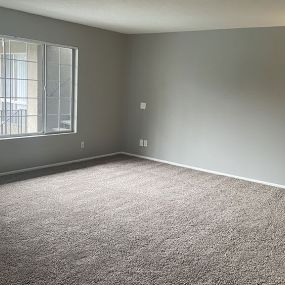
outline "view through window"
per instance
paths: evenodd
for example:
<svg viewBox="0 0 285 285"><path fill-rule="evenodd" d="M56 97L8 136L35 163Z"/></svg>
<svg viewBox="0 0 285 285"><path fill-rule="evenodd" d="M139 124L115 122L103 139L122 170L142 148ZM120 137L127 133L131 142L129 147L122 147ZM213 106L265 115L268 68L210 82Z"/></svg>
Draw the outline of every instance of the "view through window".
<svg viewBox="0 0 285 285"><path fill-rule="evenodd" d="M75 79L76 65L76 49L67 47L58 46L42 43L28 42L30 41L0 37L0 137L21 136L33 134L58 133L74 131L75 125L75 118L74 114L75 104L75 94L76 84Z"/></svg>

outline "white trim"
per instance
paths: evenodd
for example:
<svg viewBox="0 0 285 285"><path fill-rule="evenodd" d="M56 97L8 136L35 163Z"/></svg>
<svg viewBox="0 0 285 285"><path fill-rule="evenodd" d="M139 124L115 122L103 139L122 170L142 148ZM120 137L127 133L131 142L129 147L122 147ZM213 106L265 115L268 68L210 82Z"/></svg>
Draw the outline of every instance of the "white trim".
<svg viewBox="0 0 285 285"><path fill-rule="evenodd" d="M16 174L26 172L43 169L59 166L71 164L81 162L102 158L106 157L113 156L120 154L123 154L120 152L113 152L115 153L103 154L105 155L100 155L84 158L68 161L56 163L45 165L33 167L22 169L5 172L0 173L0 177L3 176L14 174Z"/></svg>
<svg viewBox="0 0 285 285"><path fill-rule="evenodd" d="M8 38L9 40L16 41L20 41L37 44L43 44L54 45L60 47L67 48L78 49L78 47L76 46L67 45L63 44L59 44L54 42L49 42L41 40L37 40L33 39L25 38L17 36L11 35L0 34L0 38Z"/></svg>
<svg viewBox="0 0 285 285"><path fill-rule="evenodd" d="M46 137L51 136L64 135L77 134L77 132L73 131L69 131L67 132L62 132L44 133L32 133L21 135L15 134L17 135L4 136L0 136L0 141L9 140L19 139L34 138Z"/></svg>
<svg viewBox="0 0 285 285"><path fill-rule="evenodd" d="M44 169L53 167L65 165L81 162L107 157L113 156L121 154L131 156L158 162L186 168L204 172L233 178L242 180L256 183L274 187L285 189L285 185L267 182L249 178L239 176L221 172L217 171L210 170L202 168L191 166L184 164L173 162L167 160L163 160L151 157L125 152L115 152L107 154L83 158L69 161L56 163L28 168L16 170L5 172L0 173L0 177L3 176L14 174L22 173L31 171L36 170Z"/></svg>
<svg viewBox="0 0 285 285"><path fill-rule="evenodd" d="M125 154L126 155L140 158L158 162L164 163L176 166L187 168L195 170L209 173L219 175L233 178L242 180L256 183L274 187L285 189L285 185L277 184L264 181L238 176L226 173L222 173L222 172L205 169L201 168L178 163L169 161L146 156L134 154L126 152L121 152L121 154Z"/></svg>

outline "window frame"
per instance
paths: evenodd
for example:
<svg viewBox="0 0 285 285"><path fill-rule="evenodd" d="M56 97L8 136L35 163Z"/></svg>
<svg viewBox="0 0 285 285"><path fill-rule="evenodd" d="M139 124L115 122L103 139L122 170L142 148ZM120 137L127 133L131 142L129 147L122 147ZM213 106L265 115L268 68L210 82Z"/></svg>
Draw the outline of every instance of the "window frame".
<svg viewBox="0 0 285 285"><path fill-rule="evenodd" d="M41 60L42 66L42 113L43 111L42 120L42 131L40 132L21 134L0 135L0 140L27 138L40 137L60 135L75 134L77 133L77 107L78 85L78 47L67 45L60 44L44 41L25 38L14 36L9 36L0 34L0 38L11 40L20 41L33 44L39 44L43 46L43 52ZM47 81L47 56L46 49L47 51L47 46L51 46L72 49L72 84L71 107L71 129L67 131L66 130L60 131L48 132L46 124L47 122L47 87L46 89ZM5 91L6 89L6 77L5 79Z"/></svg>

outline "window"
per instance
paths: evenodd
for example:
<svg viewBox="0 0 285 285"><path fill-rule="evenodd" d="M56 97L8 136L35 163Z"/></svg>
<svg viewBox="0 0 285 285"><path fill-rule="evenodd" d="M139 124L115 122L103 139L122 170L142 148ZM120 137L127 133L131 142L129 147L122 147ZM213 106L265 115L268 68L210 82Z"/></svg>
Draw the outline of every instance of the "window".
<svg viewBox="0 0 285 285"><path fill-rule="evenodd" d="M73 48L59 46L43 43L15 39L4 37L0 37L0 137L24 136L38 134L63 133L75 131L75 115L76 67L76 62L77 50Z"/></svg>

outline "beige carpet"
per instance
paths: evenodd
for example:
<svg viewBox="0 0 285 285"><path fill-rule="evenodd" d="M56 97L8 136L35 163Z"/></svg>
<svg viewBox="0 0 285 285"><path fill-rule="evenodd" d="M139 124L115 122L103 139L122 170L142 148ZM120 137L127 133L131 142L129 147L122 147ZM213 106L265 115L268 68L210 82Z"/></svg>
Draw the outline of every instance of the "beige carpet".
<svg viewBox="0 0 285 285"><path fill-rule="evenodd" d="M126 285L131 284L145 285L152 284L166 285L199 284L242 284L285 284L285 190L279 189L154 162L122 156L107 159L35 172L11 177L0 178L0 284L10 285L19 284L76 284L80 285L95 284L109 285L116 284Z"/></svg>

